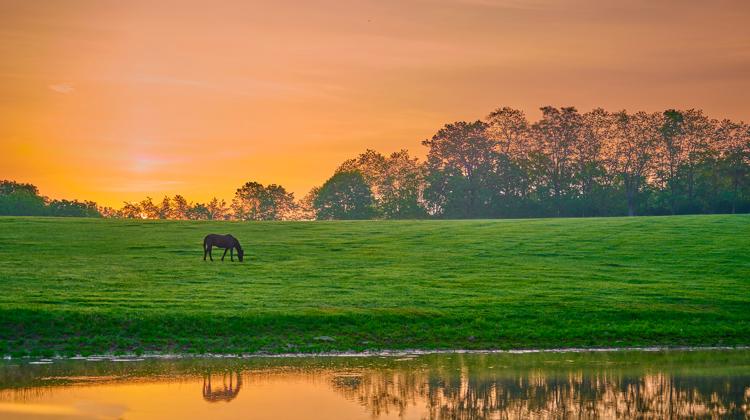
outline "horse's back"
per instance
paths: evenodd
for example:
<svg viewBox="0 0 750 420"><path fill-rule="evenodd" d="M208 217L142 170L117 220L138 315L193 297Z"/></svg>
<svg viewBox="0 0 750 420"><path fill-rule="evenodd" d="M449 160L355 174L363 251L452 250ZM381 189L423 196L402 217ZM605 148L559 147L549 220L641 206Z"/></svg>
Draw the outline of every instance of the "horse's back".
<svg viewBox="0 0 750 420"><path fill-rule="evenodd" d="M216 234L208 234L204 239L204 245L207 244L224 248L229 247L234 245L235 240L233 236L229 234L224 235Z"/></svg>

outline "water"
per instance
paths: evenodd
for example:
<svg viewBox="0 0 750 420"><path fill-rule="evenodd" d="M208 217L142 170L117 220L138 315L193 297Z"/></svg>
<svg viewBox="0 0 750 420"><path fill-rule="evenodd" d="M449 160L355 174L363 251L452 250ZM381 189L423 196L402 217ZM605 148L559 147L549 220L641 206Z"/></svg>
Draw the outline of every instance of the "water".
<svg viewBox="0 0 750 420"><path fill-rule="evenodd" d="M136 360L15 360L0 362L0 418L129 418L133 419L196 418L318 419L527 418L635 418L750 418L750 350L733 350L729 351L610 352L509 354L453 354L387 357L341 357Z"/></svg>

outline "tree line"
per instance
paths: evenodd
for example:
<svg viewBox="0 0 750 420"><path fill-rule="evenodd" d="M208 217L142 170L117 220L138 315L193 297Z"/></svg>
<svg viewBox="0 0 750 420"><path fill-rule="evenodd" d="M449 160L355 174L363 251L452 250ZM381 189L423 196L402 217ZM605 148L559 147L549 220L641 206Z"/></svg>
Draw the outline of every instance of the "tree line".
<svg viewBox="0 0 750 420"><path fill-rule="evenodd" d="M150 197L136 203L127 203L120 209L98 208L96 212L107 217L213 220L256 220L477 218L576 217L750 212L750 125L725 119L716 120L695 109L658 112L610 112L600 108L581 114L575 107L541 107L541 118L530 122L523 111L507 107L498 108L482 120L448 123L422 144L427 148L427 159L421 162L404 149L389 155L370 150L342 163L328 180L298 200L281 185L249 182L239 187L230 203L215 198L207 203L190 203L179 194L155 204Z"/></svg>
<svg viewBox="0 0 750 420"><path fill-rule="evenodd" d="M0 180L0 215L46 216L100 217L100 213L96 203L91 201L85 201L58 199L52 200L40 195L37 187L31 184L5 180Z"/></svg>

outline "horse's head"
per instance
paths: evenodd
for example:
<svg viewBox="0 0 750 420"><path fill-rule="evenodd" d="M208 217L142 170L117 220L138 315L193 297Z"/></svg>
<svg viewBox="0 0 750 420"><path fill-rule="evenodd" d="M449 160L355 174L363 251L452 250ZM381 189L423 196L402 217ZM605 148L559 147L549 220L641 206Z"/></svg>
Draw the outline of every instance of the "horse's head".
<svg viewBox="0 0 750 420"><path fill-rule="evenodd" d="M242 262L244 257L244 250L238 246L237 249L237 253L239 261Z"/></svg>

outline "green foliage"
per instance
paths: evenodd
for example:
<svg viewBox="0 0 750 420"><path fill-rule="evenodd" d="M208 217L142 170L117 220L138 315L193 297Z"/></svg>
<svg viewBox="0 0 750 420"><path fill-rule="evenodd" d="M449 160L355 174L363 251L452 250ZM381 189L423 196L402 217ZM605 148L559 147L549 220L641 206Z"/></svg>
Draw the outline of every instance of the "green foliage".
<svg viewBox="0 0 750 420"><path fill-rule="evenodd" d="M53 200L48 203L46 214L52 216L81 217L100 217L100 213L97 209L96 203L89 201L81 202L77 200L67 200L64 199L60 200Z"/></svg>
<svg viewBox="0 0 750 420"><path fill-rule="evenodd" d="M42 215L46 214L45 204L43 198L24 190L16 190L7 194L0 194L0 215Z"/></svg>
<svg viewBox="0 0 750 420"><path fill-rule="evenodd" d="M52 200L48 202L45 197L39 196L39 192L36 186L29 184L19 183L14 181L2 180L0 183L0 216L4 215L17 216L38 216L42 215L51 216L86 217L99 217L101 216L97 208L96 203L90 201L66 200Z"/></svg>
<svg viewBox="0 0 750 420"><path fill-rule="evenodd" d="M288 193L282 186L274 184L266 186L256 182L248 182L236 191L234 200L232 204L234 211L234 217L239 220L280 220L288 217L293 211L295 207L294 198L292 193Z"/></svg>
<svg viewBox="0 0 750 420"><path fill-rule="evenodd" d="M374 216L373 200L372 193L361 172L356 171L339 172L324 183L317 193L313 203L316 213L316 217L320 220L347 220L368 219Z"/></svg>
<svg viewBox="0 0 750 420"><path fill-rule="evenodd" d="M355 350L391 348L494 348L665 345L750 345L750 215L578 219L338 222L265 222L253 223L0 217L0 350L16 355L52 350L64 354L150 351L223 352ZM239 238L247 252L245 263L202 262L201 238L208 232L229 232ZM322 335L335 341L315 340Z"/></svg>

